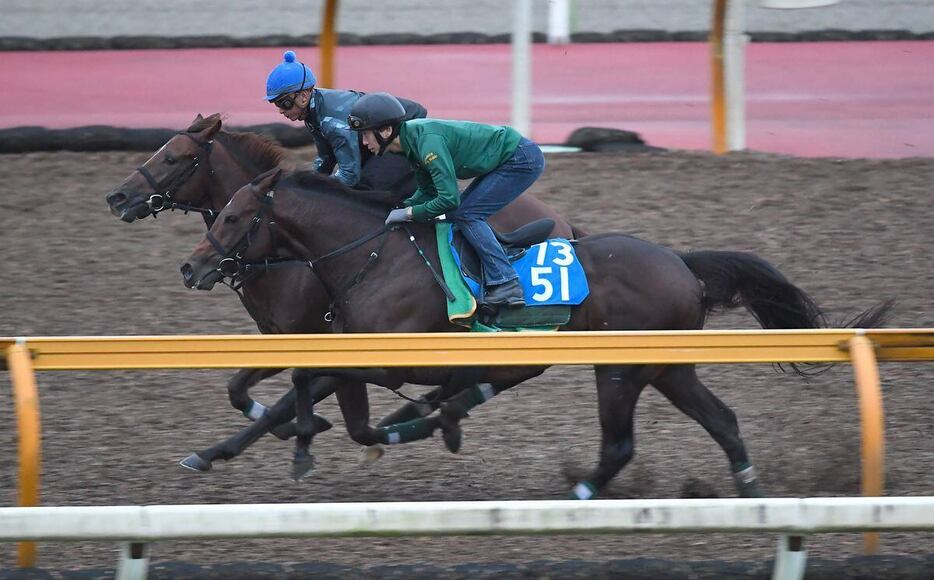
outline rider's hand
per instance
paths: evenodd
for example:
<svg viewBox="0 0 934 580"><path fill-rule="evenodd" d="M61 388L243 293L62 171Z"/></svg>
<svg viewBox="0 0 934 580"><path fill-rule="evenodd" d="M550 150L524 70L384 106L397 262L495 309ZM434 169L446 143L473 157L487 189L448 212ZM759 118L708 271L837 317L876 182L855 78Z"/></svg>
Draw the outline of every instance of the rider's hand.
<svg viewBox="0 0 934 580"><path fill-rule="evenodd" d="M412 221L412 217L411 208L398 208L391 211L386 219L385 224L388 225Z"/></svg>

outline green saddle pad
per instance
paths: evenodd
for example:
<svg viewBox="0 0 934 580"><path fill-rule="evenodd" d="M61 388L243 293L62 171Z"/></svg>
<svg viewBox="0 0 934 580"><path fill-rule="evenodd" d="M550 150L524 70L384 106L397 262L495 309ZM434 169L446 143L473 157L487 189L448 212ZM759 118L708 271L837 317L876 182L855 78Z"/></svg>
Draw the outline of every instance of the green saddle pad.
<svg viewBox="0 0 934 580"><path fill-rule="evenodd" d="M570 318L570 306L535 306L518 309L501 308L491 326L477 321L478 303L464 280L462 272L451 248L452 223L438 222L436 226L436 236L443 275L446 283L452 292L454 299L447 302L447 310L449 319L452 323L469 328L473 331L484 332L511 331L555 331L561 326L567 324Z"/></svg>

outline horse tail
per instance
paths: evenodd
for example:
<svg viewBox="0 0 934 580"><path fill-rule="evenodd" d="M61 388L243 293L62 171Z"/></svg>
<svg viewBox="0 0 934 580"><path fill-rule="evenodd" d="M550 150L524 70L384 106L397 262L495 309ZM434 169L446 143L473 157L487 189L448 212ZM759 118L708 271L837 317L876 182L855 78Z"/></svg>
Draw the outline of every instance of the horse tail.
<svg viewBox="0 0 934 580"><path fill-rule="evenodd" d="M706 314L725 308L745 307L764 329L796 329L825 328L830 326L822 310L804 291L793 284L777 269L766 261L753 254L741 252L713 251L699 251L679 254L687 266L704 285L703 306ZM873 328L884 324L895 302L891 300L879 304L857 315L840 326L854 328Z"/></svg>

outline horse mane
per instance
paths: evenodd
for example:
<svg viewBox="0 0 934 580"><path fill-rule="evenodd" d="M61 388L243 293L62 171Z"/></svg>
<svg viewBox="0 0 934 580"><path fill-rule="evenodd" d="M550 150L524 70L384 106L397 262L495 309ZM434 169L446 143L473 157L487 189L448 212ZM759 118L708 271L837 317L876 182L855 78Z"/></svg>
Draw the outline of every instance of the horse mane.
<svg viewBox="0 0 934 580"><path fill-rule="evenodd" d="M307 196L323 195L362 211L380 217L386 217L387 205L361 197L365 192L348 187L336 179L313 170L308 169L290 172L284 175L277 189L284 185L301 194Z"/></svg>
<svg viewBox="0 0 934 580"><path fill-rule="evenodd" d="M243 155L242 161L247 161L256 169L255 173L260 173L278 166L285 158L286 150L277 143L266 137L256 133L228 131L222 128L216 135L225 145L234 145ZM216 113L194 121L186 131L190 133L198 133L207 129L222 121L221 114Z"/></svg>
<svg viewBox="0 0 934 580"><path fill-rule="evenodd" d="M226 145L232 143L257 166L260 173L278 166L285 159L286 152L284 148L271 140L259 134L242 132L230 132L222 130L217 136L222 137Z"/></svg>

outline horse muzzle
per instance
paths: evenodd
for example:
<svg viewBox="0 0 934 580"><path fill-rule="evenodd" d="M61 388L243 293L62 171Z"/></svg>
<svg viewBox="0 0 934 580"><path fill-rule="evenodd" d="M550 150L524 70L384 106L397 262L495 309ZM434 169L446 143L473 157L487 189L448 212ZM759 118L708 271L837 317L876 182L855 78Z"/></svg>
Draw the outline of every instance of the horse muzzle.
<svg viewBox="0 0 934 580"><path fill-rule="evenodd" d="M206 290L207 291L212 290L214 285L222 279L223 275L217 270L213 269L203 274L199 274L198 270L190 263L186 263L181 266L181 271L184 285L190 289Z"/></svg>
<svg viewBox="0 0 934 580"><path fill-rule="evenodd" d="M135 201L123 191L114 191L106 195L105 199L113 215L128 223L148 216L152 211L150 205L147 201Z"/></svg>

